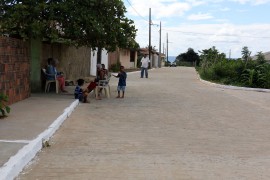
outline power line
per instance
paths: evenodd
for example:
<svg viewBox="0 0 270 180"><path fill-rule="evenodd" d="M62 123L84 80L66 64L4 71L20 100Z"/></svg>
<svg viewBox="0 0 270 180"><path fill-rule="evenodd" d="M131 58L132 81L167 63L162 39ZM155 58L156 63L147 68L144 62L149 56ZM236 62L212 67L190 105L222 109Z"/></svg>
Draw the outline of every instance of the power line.
<svg viewBox="0 0 270 180"><path fill-rule="evenodd" d="M144 20L147 22L149 21L147 20L143 17L143 16L139 14L137 10L133 7L129 0L126 0L127 2L130 6L136 13L137 14Z"/></svg>
<svg viewBox="0 0 270 180"><path fill-rule="evenodd" d="M171 32L179 32L185 34L192 35L196 36L194 35L198 35L213 36L218 36L233 37L239 37L254 38L262 38L260 39L270 38L270 37L265 37L249 36L233 35L228 35L230 34L224 35L226 34L222 35L214 34L203 33L191 32L187 32L183 31L175 30L161 29L163 30Z"/></svg>

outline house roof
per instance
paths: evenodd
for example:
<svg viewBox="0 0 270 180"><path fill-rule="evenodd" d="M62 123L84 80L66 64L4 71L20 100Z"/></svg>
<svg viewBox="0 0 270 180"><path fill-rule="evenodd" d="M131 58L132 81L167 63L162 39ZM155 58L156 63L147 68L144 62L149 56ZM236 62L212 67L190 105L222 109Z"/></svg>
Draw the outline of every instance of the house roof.
<svg viewBox="0 0 270 180"><path fill-rule="evenodd" d="M147 54L148 56L149 52L149 49L147 48L140 48L139 51L141 54ZM157 52L157 51L152 49L151 53L152 51L152 54L157 54L158 56L159 52ZM163 54L164 53L161 53L161 57ZM164 54L164 56L165 56L165 55Z"/></svg>

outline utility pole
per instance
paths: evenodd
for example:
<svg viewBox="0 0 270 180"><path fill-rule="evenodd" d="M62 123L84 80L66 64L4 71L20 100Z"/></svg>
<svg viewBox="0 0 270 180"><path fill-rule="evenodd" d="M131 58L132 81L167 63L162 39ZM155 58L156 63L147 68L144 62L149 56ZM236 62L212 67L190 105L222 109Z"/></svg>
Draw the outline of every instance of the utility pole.
<svg viewBox="0 0 270 180"><path fill-rule="evenodd" d="M168 57L169 59L168 52L168 42L169 44L168 39L168 32L167 35L167 66L168 64L169 60Z"/></svg>
<svg viewBox="0 0 270 180"><path fill-rule="evenodd" d="M160 24L159 37L159 52L158 63L158 67L161 68L161 22L160 20Z"/></svg>
<svg viewBox="0 0 270 180"><path fill-rule="evenodd" d="M151 62L151 8L149 8L149 59Z"/></svg>

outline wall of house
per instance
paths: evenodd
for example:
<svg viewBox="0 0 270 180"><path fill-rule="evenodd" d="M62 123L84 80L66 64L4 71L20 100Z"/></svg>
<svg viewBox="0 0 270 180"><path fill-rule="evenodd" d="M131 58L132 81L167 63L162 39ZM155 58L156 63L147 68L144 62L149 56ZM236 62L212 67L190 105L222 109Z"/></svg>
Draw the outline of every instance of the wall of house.
<svg viewBox="0 0 270 180"><path fill-rule="evenodd" d="M25 42L21 40L12 38L4 37L0 37L0 93L3 93L9 96L9 100L8 104L11 104L27 98L30 96L30 70L29 49L29 45Z"/></svg>
<svg viewBox="0 0 270 180"><path fill-rule="evenodd" d="M108 55L108 68L110 71L110 67L114 64L116 64L119 59L119 52L117 51L113 51L115 52L109 52Z"/></svg>
<svg viewBox="0 0 270 180"><path fill-rule="evenodd" d="M130 51L126 49L121 49L120 52L120 59L121 65L125 67L127 69L131 68L130 67Z"/></svg>
<svg viewBox="0 0 270 180"><path fill-rule="evenodd" d="M78 48L65 45L61 44L48 44L44 43L43 45L42 54L42 67L46 67L47 63L47 59L51 57L57 59L59 63L57 65L57 70L63 72L65 76L66 80L76 81L78 78L82 78L90 76L90 71L91 49L87 47L80 47Z"/></svg>
<svg viewBox="0 0 270 180"><path fill-rule="evenodd" d="M92 76L96 76L97 70L96 65L97 67L97 50L93 51L91 51L91 66L90 75ZM106 69L108 69L109 65L108 67L108 51L106 49L102 49L101 58L101 64L104 64Z"/></svg>
<svg viewBox="0 0 270 180"><path fill-rule="evenodd" d="M112 67L110 66L117 63L117 60L119 60L122 65L127 69L137 68L137 55L138 57L137 51L132 51L128 49L119 49L113 52L110 52L108 58L109 59L108 63L108 67Z"/></svg>
<svg viewBox="0 0 270 180"><path fill-rule="evenodd" d="M0 37L0 93L3 93L9 96L9 103L7 104L12 104L21 100L25 99L29 97L31 93L30 72L31 72L30 61L30 47L29 43L18 39L7 37ZM60 44L52 44L42 43L41 67L46 69L47 63L47 58L52 57L58 59L59 63L57 66L58 71L64 72L66 79L74 81L78 79L90 76L90 69L91 49L86 47L82 47L78 48L68 46ZM44 83L42 80L39 82Z"/></svg>

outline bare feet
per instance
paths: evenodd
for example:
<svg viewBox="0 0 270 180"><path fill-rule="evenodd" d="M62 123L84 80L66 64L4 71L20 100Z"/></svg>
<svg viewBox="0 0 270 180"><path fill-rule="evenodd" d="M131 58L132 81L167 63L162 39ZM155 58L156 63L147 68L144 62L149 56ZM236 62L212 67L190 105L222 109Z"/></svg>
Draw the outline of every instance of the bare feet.
<svg viewBox="0 0 270 180"><path fill-rule="evenodd" d="M101 100L101 97L97 96L99 97L96 97L96 100Z"/></svg>

